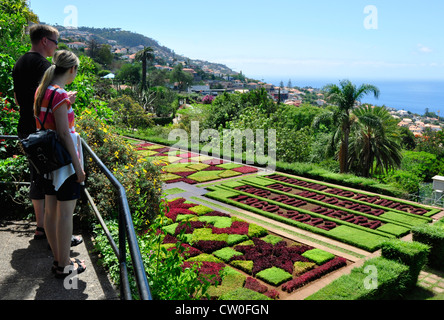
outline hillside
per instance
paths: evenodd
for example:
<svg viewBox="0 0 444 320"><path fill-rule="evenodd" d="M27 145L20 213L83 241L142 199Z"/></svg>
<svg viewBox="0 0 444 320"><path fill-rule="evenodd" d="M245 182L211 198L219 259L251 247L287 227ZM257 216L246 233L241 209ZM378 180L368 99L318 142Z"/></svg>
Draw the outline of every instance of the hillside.
<svg viewBox="0 0 444 320"><path fill-rule="evenodd" d="M69 40L76 41L86 42L93 39L100 43L104 43L112 45L114 47L119 47L126 48L131 53L136 52L145 46L153 47L154 52L157 60L162 61L168 64L173 64L174 61L184 61L189 64L197 66L203 69L207 68L223 74L237 74L235 72L225 65L202 60L197 60L177 54L171 49L161 45L158 41L144 35L128 31L123 30L119 28L102 28L80 27L76 29L65 28L65 27L58 25L54 26L59 30L61 37Z"/></svg>

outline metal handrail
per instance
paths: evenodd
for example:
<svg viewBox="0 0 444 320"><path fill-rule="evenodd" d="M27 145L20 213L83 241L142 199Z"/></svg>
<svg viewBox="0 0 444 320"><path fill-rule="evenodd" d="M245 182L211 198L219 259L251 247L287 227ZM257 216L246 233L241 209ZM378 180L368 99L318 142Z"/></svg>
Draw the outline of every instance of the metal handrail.
<svg viewBox="0 0 444 320"><path fill-rule="evenodd" d="M119 246L117 247L108 230L103 220L94 205L91 197L85 187L85 194L89 201L110 243L119 262L121 285L121 297L125 300L132 300L131 290L130 289L126 258L126 245L127 241L133 265L133 267L140 298L142 300L152 300L152 296L150 290L144 267L143 262L134 227L124 187L113 175L100 159L83 139L81 139L83 150L87 152L112 184L117 189L119 196ZM0 139L18 140L18 136L10 136L0 135Z"/></svg>

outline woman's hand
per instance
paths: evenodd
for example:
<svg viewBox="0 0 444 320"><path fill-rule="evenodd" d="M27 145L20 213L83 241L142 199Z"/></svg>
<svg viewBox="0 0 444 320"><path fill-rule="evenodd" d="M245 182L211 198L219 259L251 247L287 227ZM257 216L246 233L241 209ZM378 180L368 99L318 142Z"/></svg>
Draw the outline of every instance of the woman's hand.
<svg viewBox="0 0 444 320"><path fill-rule="evenodd" d="M81 170L76 170L77 180L76 182L81 183L83 183L85 181L86 177L86 175L83 169L79 169Z"/></svg>
<svg viewBox="0 0 444 320"><path fill-rule="evenodd" d="M74 104L75 103L77 91L72 92L72 91L68 92L67 93L67 94L71 104Z"/></svg>

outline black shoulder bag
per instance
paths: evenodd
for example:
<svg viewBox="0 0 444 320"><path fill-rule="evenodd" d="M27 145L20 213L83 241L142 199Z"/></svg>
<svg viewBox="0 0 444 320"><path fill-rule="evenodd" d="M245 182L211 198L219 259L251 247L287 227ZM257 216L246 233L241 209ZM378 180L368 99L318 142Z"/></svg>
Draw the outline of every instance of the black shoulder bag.
<svg viewBox="0 0 444 320"><path fill-rule="evenodd" d="M51 96L43 122L36 116L41 125L41 129L29 135L27 138L20 140L23 150L31 164L32 164L38 173L42 175L51 172L69 164L72 163L72 159L69 153L60 141L56 131L49 129L45 129L44 126L50 109L52 109L52 103L56 91L55 89Z"/></svg>

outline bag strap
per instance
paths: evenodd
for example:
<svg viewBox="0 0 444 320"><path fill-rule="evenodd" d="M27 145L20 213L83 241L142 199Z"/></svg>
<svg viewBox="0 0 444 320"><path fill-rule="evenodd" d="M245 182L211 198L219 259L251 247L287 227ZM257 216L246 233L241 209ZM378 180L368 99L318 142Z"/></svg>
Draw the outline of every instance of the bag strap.
<svg viewBox="0 0 444 320"><path fill-rule="evenodd" d="M39 122L42 130L45 130L44 125L45 123L50 109L52 109L52 105L53 99L57 90L56 88L54 89L49 102L48 105L43 122L43 124L39 117L36 116L36 118Z"/></svg>

